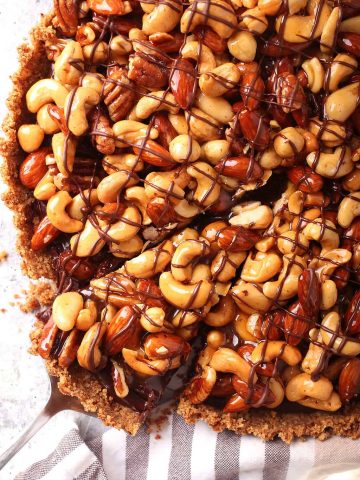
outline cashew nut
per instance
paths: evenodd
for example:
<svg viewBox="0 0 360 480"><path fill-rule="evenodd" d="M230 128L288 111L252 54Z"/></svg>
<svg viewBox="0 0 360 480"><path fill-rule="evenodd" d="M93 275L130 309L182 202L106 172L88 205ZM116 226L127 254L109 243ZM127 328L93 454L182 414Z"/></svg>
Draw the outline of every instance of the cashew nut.
<svg viewBox="0 0 360 480"><path fill-rule="evenodd" d="M210 251L209 247L205 241L195 240L185 240L177 247L173 255L171 262L171 271L174 279L180 282L188 282L192 279L193 268L192 263L194 259L207 255Z"/></svg>
<svg viewBox="0 0 360 480"><path fill-rule="evenodd" d="M174 252L174 248L171 241L167 241L154 248L146 251L125 263L125 269L128 274L137 278L149 278L164 270L170 262Z"/></svg>
<svg viewBox="0 0 360 480"><path fill-rule="evenodd" d="M100 202L105 203L109 203L116 202L118 197L120 193L124 188L134 186L138 181L137 176L131 173L133 172L126 170L120 170L122 171L115 172L104 178L99 184L97 188L97 192Z"/></svg>
<svg viewBox="0 0 360 480"><path fill-rule="evenodd" d="M349 356L356 356L360 354L360 342L346 337L340 332L341 325L341 321L340 317L338 313L333 311L327 314L322 321L320 331L324 344L328 346L338 354Z"/></svg>
<svg viewBox="0 0 360 480"><path fill-rule="evenodd" d="M261 284L256 285L239 280L235 286L231 289L231 293L236 303L240 310L247 314L258 313L266 313L272 305L272 301L266 297L263 293Z"/></svg>
<svg viewBox="0 0 360 480"><path fill-rule="evenodd" d="M69 331L73 329L80 311L82 310L84 302L82 297L79 293L75 292L66 292L57 296L54 301L53 305L53 309L52 313L54 322L60 330Z"/></svg>
<svg viewBox="0 0 360 480"><path fill-rule="evenodd" d="M52 136L52 147L58 170L60 171L60 173L67 177L73 169L75 158L76 148L77 144L76 140L72 137L67 137L62 131Z"/></svg>
<svg viewBox="0 0 360 480"><path fill-rule="evenodd" d="M355 71L356 71L358 64L357 60L353 57L347 54L342 53L335 56L330 66L327 74L328 78L328 88L330 92L334 92L338 89L338 85Z"/></svg>
<svg viewBox="0 0 360 480"><path fill-rule="evenodd" d="M179 21L183 10L181 1L176 0L167 0L167 3L162 3L148 4L142 3L142 9L146 12L143 17L142 28L143 31L147 36L158 32L170 32L175 28ZM148 8L144 7L145 4Z"/></svg>
<svg viewBox="0 0 360 480"><path fill-rule="evenodd" d="M327 97L324 107L324 113L326 118L330 120L334 120L340 122L344 122L353 114L359 103L359 96L360 82L355 82L350 84L335 91Z"/></svg>
<svg viewBox="0 0 360 480"><path fill-rule="evenodd" d="M185 44L182 50L182 58L189 58L194 60L198 62L198 69L200 74L203 74L217 67L215 58L211 50L205 45L201 44L197 41L190 41Z"/></svg>
<svg viewBox="0 0 360 480"><path fill-rule="evenodd" d="M156 91L149 94L140 98L135 108L135 114L138 119L146 119L152 114L157 111L164 110L168 111L173 114L177 114L179 111L179 106L178 106L174 96L172 93L164 91Z"/></svg>
<svg viewBox="0 0 360 480"><path fill-rule="evenodd" d="M228 373L232 373L238 376L239 378L247 383L251 380L255 384L257 380L257 375L255 374L251 375L252 368L250 364L245 361L239 354L232 350L228 348L219 348L212 356L210 362L210 366L219 372Z"/></svg>
<svg viewBox="0 0 360 480"><path fill-rule="evenodd" d="M306 159L309 166L314 169L316 173L328 178L336 179L344 176L351 172L354 166L351 157L351 149L347 146L338 146L332 153L318 152L313 152L308 155Z"/></svg>
<svg viewBox="0 0 360 480"><path fill-rule="evenodd" d="M187 168L187 172L189 175L197 180L197 187L194 193L193 197L196 202L201 205L205 207L211 205L217 201L220 195L221 188L217 180L217 174L213 167L208 164L204 162L194 162Z"/></svg>
<svg viewBox="0 0 360 480"><path fill-rule="evenodd" d="M55 80L51 79L42 79L35 83L28 91L26 95L26 101L28 110L33 113L37 113L43 105L51 103L55 103L58 107L62 108L64 107L66 98L69 92L61 83Z"/></svg>
<svg viewBox="0 0 360 480"><path fill-rule="evenodd" d="M337 219L340 226L344 228L348 228L356 217L360 215L360 192L353 192L343 198L339 206Z"/></svg>
<svg viewBox="0 0 360 480"><path fill-rule="evenodd" d="M203 280L193 284L184 284L176 280L173 276L171 272L165 272L160 275L159 282L159 286L162 293L167 301L175 306L184 310L201 308L206 304L207 304L213 292L214 287L212 283L207 280Z"/></svg>
<svg viewBox="0 0 360 480"><path fill-rule="evenodd" d="M290 380L286 387L286 396L289 401L296 402L300 400L304 399L304 397L308 397L319 400L324 401L329 399L333 390L333 386L330 380L323 376L320 377L317 381L313 381L310 374L306 373L301 373L297 375Z"/></svg>
<svg viewBox="0 0 360 480"><path fill-rule="evenodd" d="M292 256L283 255L283 268L276 281L263 283L263 292L267 297L281 301L290 299L297 294L298 288L299 278L303 270L306 266L306 263L302 257L293 254Z"/></svg>
<svg viewBox="0 0 360 480"><path fill-rule="evenodd" d="M237 85L240 79L240 72L236 65L232 63L225 63L207 72L200 75L199 82L199 86L202 92L207 96L214 97L218 97L224 95L227 91L231 89L236 85Z"/></svg>
<svg viewBox="0 0 360 480"><path fill-rule="evenodd" d="M281 269L282 265L282 261L280 257L275 253L270 252L266 253L260 252L256 252L255 257L250 252L243 266L241 274L241 279L248 282L252 282L261 283L265 282L269 280L277 274Z"/></svg>
<svg viewBox="0 0 360 480"><path fill-rule="evenodd" d="M65 116L68 117L68 126L70 131L76 136L82 136L88 129L89 125L86 116L91 107L97 105L100 101L100 97L98 93L91 88L85 87L78 87L74 93L70 92L67 97L65 103Z"/></svg>
<svg viewBox="0 0 360 480"><path fill-rule="evenodd" d="M291 366L297 365L302 359L302 355L300 351L296 347L289 345L284 341L260 341L255 347L251 354L251 359L253 363L257 364L267 362L271 362L279 358L283 360L286 363Z"/></svg>
<svg viewBox="0 0 360 480"><path fill-rule="evenodd" d="M78 42L70 40L66 44L64 49L56 60L54 65L54 69L55 79L62 83L64 85L75 85L77 86L81 77L84 66L84 59L82 50L81 46Z"/></svg>
<svg viewBox="0 0 360 480"><path fill-rule="evenodd" d="M307 60L303 62L302 67L306 74L308 82L308 86L313 93L318 93L324 85L325 72L321 62L316 56L312 58Z"/></svg>
<svg viewBox="0 0 360 480"><path fill-rule="evenodd" d="M59 230L66 233L73 233L78 232L83 229L83 224L81 221L71 218L66 211L66 207L72 202L72 199L68 192L64 191L58 191L54 196L50 198L47 204L47 215L51 224Z"/></svg>
<svg viewBox="0 0 360 480"><path fill-rule="evenodd" d="M90 371L94 371L101 367L105 362L105 357L101 354L100 347L101 342L103 337L107 330L107 326L105 322L97 322L88 329L83 338L77 353L77 359L80 366Z"/></svg>
<svg viewBox="0 0 360 480"><path fill-rule="evenodd" d="M303 231L304 235L307 240L312 240L317 241L322 245L322 249L326 251L336 249L339 245L339 236L336 229L335 225L329 220L320 217L307 224Z"/></svg>

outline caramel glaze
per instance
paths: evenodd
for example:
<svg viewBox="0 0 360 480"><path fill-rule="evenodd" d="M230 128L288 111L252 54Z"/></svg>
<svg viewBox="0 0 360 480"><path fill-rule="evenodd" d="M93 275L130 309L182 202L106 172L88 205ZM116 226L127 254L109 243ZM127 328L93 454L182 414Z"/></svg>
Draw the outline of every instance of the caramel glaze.
<svg viewBox="0 0 360 480"><path fill-rule="evenodd" d="M282 98L282 93L262 93L260 102L258 127L254 139L245 141L251 145L248 154L250 161L243 184L249 183L258 157L257 145L261 139L261 126L268 123L272 110L285 102L290 112L289 123L294 124L293 116L300 113L305 124L309 115L319 115L323 121L318 134L318 139L326 132L332 131L323 115L323 105L329 93L329 74L332 60L321 60L326 70L325 94L317 95L306 92L303 103L309 105L313 112L293 107L298 101L297 96L303 91L298 76L290 97ZM310 38L305 38L303 43L291 44L283 39L286 19L289 13L287 0L281 6L282 19L278 34L274 35L269 27L263 35L256 34L258 42L258 52L256 60L260 67L260 75L271 77L274 92L279 91L281 76L281 60L265 54L273 46L290 58L290 72L306 58L312 58L311 47L319 43L313 36L319 22L321 7L325 0L321 0L320 5L315 14L315 19ZM145 176L149 171L146 167L142 173L136 173L136 167L143 151L152 152L147 144L155 118L150 119L146 135L140 145L135 145L139 150L136 163L131 171L127 171L128 181L117 197L118 211L108 215L109 228L104 230L99 224L100 213L93 211L76 174L77 165L84 157L76 157L73 172L67 162L69 142L74 139L68 128L69 118L77 86L72 91L63 132L66 136L63 162L73 193L80 193L85 203L83 222L89 220L98 231L102 240L117 243L108 233L111 223L120 219L134 225L119 214L123 199L122 195L130 180L135 177L145 184ZM92 20L97 29L97 36L90 58L84 65L74 60L71 64L82 73L79 87L85 74L96 75L93 71L95 50L102 40L110 41L114 35L127 33L139 18L139 10L136 6L134 12L123 17L117 16L106 17L93 13L92 18L86 17L80 22ZM75 274L83 261L76 256L77 242L68 257L62 263L59 259L59 253L69 250L69 239L63 235L50 247L55 258L54 265L58 275L58 292L79 289L84 296L95 296L87 289L88 279L78 279ZM162 377L158 376L147 380L139 379L125 366L126 377L130 387L130 395L120 402L146 413L155 405L172 374L168 373ZM147 51L137 51L135 55L140 56L150 63L160 65L169 75L169 85L176 69L182 69L180 62L187 35L187 31L178 55L168 54L149 42L138 41ZM81 137L77 148L78 156L85 145L86 157L92 159L91 178L86 188L96 188L96 178L105 175L100 165L99 156L94 147L94 136L110 136L97 128L101 110L96 106L96 122L90 133L92 145ZM280 195L284 177L279 169L266 186L255 191L246 193L244 199L261 199L263 203L272 204ZM120 267L125 260L113 256L104 248L100 253L94 256L90 252L89 261L97 267L95 277L101 277ZM202 212L190 225L200 229L207 223L220 218L228 218L229 212L225 211L219 216L203 205L220 179L222 171L218 171L203 199L197 205ZM329 209L336 209L344 194L340 183L333 178L325 179L325 191L333 200L332 204L320 206L322 219ZM144 95L134 83L114 79L108 76L114 66L109 57L104 64L96 67L105 76L101 97L104 98L105 83L112 83L134 92L139 96ZM226 133L231 142L230 156L236 153L237 143L243 141L237 112L231 127ZM324 350L321 362L313 377L317 378L326 366L331 354L342 355L341 350L333 350L337 332L333 332L333 340ZM349 277L348 286L340 294L344 302L348 301L358 286L357 272L346 266ZM257 408L264 406L269 390L269 378L263 395L256 403L252 402L253 392L253 382L256 366L263 363L263 357L259 364L253 366L249 386L248 403ZM293 314L279 300L286 276L279 286L272 308L280 309L289 314L313 324L313 318ZM191 15L190 26L198 3L206 3L204 27L209 19L220 20L216 16L209 14L209 0L196 0L190 7ZM250 86L240 90L244 105L252 98L258 99L254 80ZM191 117L200 118L197 114L191 111L194 104L197 85L194 81L194 88L186 110L188 127ZM231 329L226 326L229 347L236 348L239 344L239 340ZM52 351L52 357L57 357L67 334L60 334ZM104 369L97 373L104 384L113 392L108 370ZM158 238L155 244L172 231L166 226L158 229ZM187 158L178 169L178 175L187 167L192 152L190 143ZM173 181L168 190L161 193L166 194L165 199L176 198ZM216 129L223 138L225 131L215 123L201 117L203 121ZM284 363L278 358L275 362L273 377L277 376ZM200 44L198 55L200 59L203 46L204 29L197 38ZM353 244L359 240L340 233L343 241ZM167 311L167 319L171 319L177 312L170 305ZM336 169L341 169L345 154L345 144ZM115 285L108 281L106 297L110 295ZM298 246L299 227L297 229L292 251ZM170 85L165 91L161 101L169 105L166 94L170 89ZM187 307L190 311L197 294L196 290ZM160 243L154 262L154 272L161 250ZM45 321L50 314L48 310L41 313L40 318ZM199 77L198 60L194 66L195 78ZM316 169L320 154L318 150L312 170ZM299 162L295 147L291 145L294 151L294 165ZM44 205L38 201L38 209L44 216ZM165 4L176 10L176 4L160 0ZM229 81L212 75L228 87ZM219 404L220 400L210 397L209 403ZM343 11L342 1L333 3ZM287 267L288 273L294 264L294 258ZM336 34L332 56L336 55ZM267 331L264 336L264 353L267 341ZM190 6L179 0L177 5ZM200 309L197 314L201 320L203 313ZM224 25L232 26L229 21L223 20ZM145 297L151 298L151 292L145 292ZM301 216L301 224L309 221ZM144 0L148 4L156 3L152 0ZM338 33L341 19L341 15L336 29ZM316 256L315 252L309 250L310 255ZM268 324L268 332L272 325L271 320ZM264 236L274 235L265 231ZM236 100L240 97L236 94L232 99ZM352 342L360 340L352 336ZM149 92L148 97L157 99ZM358 72L352 66L355 76ZM180 222L176 228L182 228ZM201 327L206 333L207 327ZM209 260L202 258L202 263ZM319 312L314 312L316 319ZM153 188L159 187L150 183ZM347 10L352 6L346 5Z"/></svg>

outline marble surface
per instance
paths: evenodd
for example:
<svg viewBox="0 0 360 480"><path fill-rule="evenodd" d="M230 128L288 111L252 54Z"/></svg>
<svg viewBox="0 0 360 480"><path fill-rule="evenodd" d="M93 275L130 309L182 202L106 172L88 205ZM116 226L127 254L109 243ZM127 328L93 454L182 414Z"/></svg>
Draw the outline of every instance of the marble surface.
<svg viewBox="0 0 360 480"><path fill-rule="evenodd" d="M12 213L0 202L0 250L8 253L8 258L0 263L0 389L0 453L4 452L41 410L45 404L49 394L48 378L41 360L27 353L29 345L29 333L33 320L32 316L21 312L18 305L23 297L23 291L28 285L28 279L21 273L19 257L15 249L16 234L12 221ZM16 47L25 40L28 32L38 20L42 12L48 11L52 4L51 0L33 0L29 3L22 0L0 0L0 42L2 55L0 73L0 115L1 121L6 113L5 100L11 88L10 75L17 70L17 58ZM43 458L46 453L35 448L44 438L48 438L49 453L58 441L60 432L65 431L75 414L68 412L62 412L52 419L22 451L0 473L0 479L9 479L39 458ZM88 417L83 416L83 428L88 429ZM0 188L2 191L6 188L1 182Z"/></svg>

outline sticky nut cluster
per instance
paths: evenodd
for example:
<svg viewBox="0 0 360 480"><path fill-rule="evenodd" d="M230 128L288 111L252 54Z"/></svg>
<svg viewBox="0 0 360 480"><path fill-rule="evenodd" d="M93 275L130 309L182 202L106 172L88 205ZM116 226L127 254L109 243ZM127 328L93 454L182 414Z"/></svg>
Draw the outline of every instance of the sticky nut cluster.
<svg viewBox="0 0 360 480"><path fill-rule="evenodd" d="M198 357L198 371L184 392L192 403L214 402L230 414L262 406L276 409L285 399L314 409L335 411L358 394L360 355L358 301L360 174L356 163L360 158L360 126L358 58L360 54L360 5L345 0L339 5L324 0L196 0L189 4L176 0L143 3L132 0L54 0L56 35L45 43L47 56L52 65L52 75L35 83L26 94L26 104L33 120L17 129L20 147L28 154L20 166L20 182L32 191L41 212L30 245L36 251L52 246L60 288L41 338L39 352L44 358L56 357L60 366L67 367L76 360L82 367L96 373L110 366L115 392L123 400L129 395L133 373L142 378L162 376L184 364L199 330L207 334L206 346Z"/></svg>

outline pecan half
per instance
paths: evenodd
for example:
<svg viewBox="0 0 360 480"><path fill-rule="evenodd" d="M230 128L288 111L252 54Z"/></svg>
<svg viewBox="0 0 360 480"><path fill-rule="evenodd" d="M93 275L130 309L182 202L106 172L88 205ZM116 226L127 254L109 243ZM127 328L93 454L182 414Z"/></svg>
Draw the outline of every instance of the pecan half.
<svg viewBox="0 0 360 480"><path fill-rule="evenodd" d="M104 112L99 109L96 109L91 112L90 119L90 123L91 133L97 149L101 153L108 155L114 153L115 149L115 140L113 135L113 131L111 127L109 118Z"/></svg>
<svg viewBox="0 0 360 480"><path fill-rule="evenodd" d="M53 22L55 27L59 28L64 35L68 37L74 36L76 33L78 22L78 2L75 0L54 0L54 7L56 16Z"/></svg>
<svg viewBox="0 0 360 480"><path fill-rule="evenodd" d="M111 120L116 122L125 118L134 105L136 100L135 85L128 77L126 70L122 68L113 68L111 72L106 79L103 92L104 96L104 102L108 109Z"/></svg>
<svg viewBox="0 0 360 480"><path fill-rule="evenodd" d="M168 76L166 68L160 62L159 58L153 58L148 55L149 60L139 55L136 55L129 60L129 70L128 77L138 85L146 87L159 89L165 86L168 81Z"/></svg>

